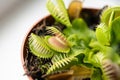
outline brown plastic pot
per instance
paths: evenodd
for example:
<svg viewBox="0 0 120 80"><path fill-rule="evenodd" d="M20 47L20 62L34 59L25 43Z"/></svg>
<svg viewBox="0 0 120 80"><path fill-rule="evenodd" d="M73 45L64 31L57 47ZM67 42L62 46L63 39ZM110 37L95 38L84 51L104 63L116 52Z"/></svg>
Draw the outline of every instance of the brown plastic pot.
<svg viewBox="0 0 120 80"><path fill-rule="evenodd" d="M37 22L29 29L24 38L23 41L21 49L21 59L23 67L25 72L27 71L27 68L24 66L25 62L25 57L27 52L26 47L28 39L28 37L34 28L36 28L38 24L42 24L45 19L47 23L48 21L49 24L53 24L54 22L54 18L51 16L49 15L41 19ZM84 8L83 11L84 13L85 10L89 12L90 10L92 14L93 12L93 15L99 12L99 9L98 9ZM28 76L29 80L33 80L34 79L30 76Z"/></svg>

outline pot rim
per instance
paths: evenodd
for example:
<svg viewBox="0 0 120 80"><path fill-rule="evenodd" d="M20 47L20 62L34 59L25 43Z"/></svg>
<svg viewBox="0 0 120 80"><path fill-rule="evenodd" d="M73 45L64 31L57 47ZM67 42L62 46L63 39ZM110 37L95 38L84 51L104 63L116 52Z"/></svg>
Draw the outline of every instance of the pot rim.
<svg viewBox="0 0 120 80"><path fill-rule="evenodd" d="M29 35L34 27L36 27L37 24L41 22L45 19L51 16L50 15L49 13L48 15L47 15L42 18L41 18L37 21L29 28L24 37L22 42L21 51L21 60L24 71L25 73L27 71L26 67L24 65L25 61L24 60L24 54L25 44ZM32 77L27 75L27 77L30 79L28 80L33 80L33 78Z"/></svg>

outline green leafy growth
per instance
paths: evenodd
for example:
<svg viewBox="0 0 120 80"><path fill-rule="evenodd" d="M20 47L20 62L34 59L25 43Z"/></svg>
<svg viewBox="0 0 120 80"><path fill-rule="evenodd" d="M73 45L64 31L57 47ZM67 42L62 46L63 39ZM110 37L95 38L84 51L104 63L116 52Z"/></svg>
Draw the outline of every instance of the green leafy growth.
<svg viewBox="0 0 120 80"><path fill-rule="evenodd" d="M109 59L113 62L119 65L120 65L120 57L118 53L115 53L117 52L113 49L115 48L110 47L106 47L106 51L105 49L104 53L107 59Z"/></svg>
<svg viewBox="0 0 120 80"><path fill-rule="evenodd" d="M119 77L117 76L119 75L115 75L120 73L119 71L118 73L116 69L120 70L119 69L119 68L115 67L118 66L118 63L114 60L111 58L113 56L115 58L114 54L111 56L110 56L111 52L110 55L108 52L107 54L107 50L104 54L104 52L99 52L96 54L95 54L91 57L92 59L88 61L92 61L90 62L96 67L100 68L101 70L102 75L101 79L102 77L102 80L110 80L111 77L113 80L119 80L115 78ZM99 66L96 66L96 64L99 64ZM99 75L100 77L101 75L100 73ZM115 76L117 77L112 77Z"/></svg>
<svg viewBox="0 0 120 80"><path fill-rule="evenodd" d="M117 73L118 74L116 71L117 68L115 67L116 68L111 68L115 65L114 64L118 66L120 63L120 58L118 54L116 53L115 52L113 48L112 47L104 46L97 42L92 42L91 45L93 49L96 49L94 48L99 47L97 49L98 51L94 53L94 50L92 52L92 49L90 53L88 50L89 54L88 52L86 56L88 58L85 58L85 61L90 63L94 65L94 67L97 67L101 69L102 73L102 79L105 80L110 80L110 77L117 76L112 79L114 80L119 80L117 79L113 79L117 77L119 77L115 74L113 73ZM104 62L108 60L112 61L110 62L112 63L106 62L108 63Z"/></svg>
<svg viewBox="0 0 120 80"><path fill-rule="evenodd" d="M76 46L78 41L78 36L75 34L71 34L67 39L69 42L69 44L72 48L72 46Z"/></svg>
<svg viewBox="0 0 120 80"><path fill-rule="evenodd" d="M68 36L72 34L82 35L79 33L85 33L88 28L87 24L85 22L82 18L77 19L73 20L72 25L74 26L69 28L64 29L63 33Z"/></svg>
<svg viewBox="0 0 120 80"><path fill-rule="evenodd" d="M105 59L106 56L102 53L104 52L99 52L95 53L97 52L93 50L87 50L85 54L85 57L83 61L84 63L88 63L94 65L94 67L99 67L100 68L101 67L101 63L103 59Z"/></svg>
<svg viewBox="0 0 120 80"><path fill-rule="evenodd" d="M92 80L109 80L110 75L108 74L109 73L109 70L106 72L106 69L103 68L105 65L103 64L104 61L108 59L110 59L106 57L106 55L103 52L99 52L95 54L90 55L90 57L88 58L88 62L94 65L95 68L93 68L93 73L91 77ZM97 70L96 68L98 68ZM111 70L112 71L112 69ZM108 66L108 65L107 65ZM107 68L107 67L106 68ZM108 69L109 69L109 68Z"/></svg>
<svg viewBox="0 0 120 80"><path fill-rule="evenodd" d="M67 28L63 30L63 32L68 37L69 40L68 41L72 39L72 37L74 37L73 39L75 40L75 42L70 41L70 43L75 44L76 41L79 41L80 42L80 41L82 42L85 43L83 45L85 44L87 46L89 43L91 39L95 39L95 34L94 31L91 30L91 29L88 28L87 24L85 22L82 18L78 18L78 19L73 20L72 25L74 26L70 28ZM69 38L70 36L71 38ZM74 39L75 37L76 39ZM76 39L77 39L77 40ZM80 43L79 44L80 44Z"/></svg>
<svg viewBox="0 0 120 80"><path fill-rule="evenodd" d="M111 27L111 38L112 40L111 39L112 43L116 43L118 43L116 44L120 43L120 16L118 17L112 22Z"/></svg>
<svg viewBox="0 0 120 80"><path fill-rule="evenodd" d="M72 27L72 26L69 19L67 11L64 4L63 0L54 0L56 2L56 6L52 1L52 0L48 0L47 4L47 8L48 10L51 14L56 20L57 21L65 25L67 26L65 27Z"/></svg>
<svg viewBox="0 0 120 80"><path fill-rule="evenodd" d="M47 46L44 41L43 37L42 36L38 36L33 33L32 32L29 38L29 47L31 52L38 57L45 58L51 58L53 56L54 52L48 47Z"/></svg>
<svg viewBox="0 0 120 80"><path fill-rule="evenodd" d="M84 53L84 51L82 50L78 50L80 51L77 51L71 54L63 54L55 55L52 59L52 64L50 68L48 69L47 74L49 74L56 70L64 67L68 65L70 65L68 64L77 58L75 57L82 53Z"/></svg>
<svg viewBox="0 0 120 80"><path fill-rule="evenodd" d="M107 26L103 23L102 22L99 26L98 24L98 28L97 26L95 33L96 31L96 37L99 42L103 45L110 45L110 32L109 34L110 30L109 31L108 27L105 27Z"/></svg>
<svg viewBox="0 0 120 80"><path fill-rule="evenodd" d="M55 36L45 36L46 42L47 45L52 49L58 52L67 53L70 51L70 47L66 38L63 33L58 30L54 27L47 27L47 32L52 34ZM55 41L52 43L49 43L49 39L52 39L50 38L54 38L54 40L56 39L57 41L58 43L56 43L55 42ZM58 44L59 43L62 44L64 46L62 47ZM60 46L57 46L58 45Z"/></svg>
<svg viewBox="0 0 120 80"><path fill-rule="evenodd" d="M106 57L103 52L98 52L98 53L93 55L92 58L92 60L91 61L95 64L93 65L97 64L100 65L95 67L101 67L102 64L101 64L104 59L106 59Z"/></svg>
<svg viewBox="0 0 120 80"><path fill-rule="evenodd" d="M118 17L119 15L120 17L120 6L115 6L117 7L109 7L103 11L101 17L101 21L107 25L108 27L110 25L111 21Z"/></svg>
<svg viewBox="0 0 120 80"><path fill-rule="evenodd" d="M88 45L93 49L91 49L86 52L87 54L87 56L91 55L89 56L96 54L96 51L98 55L98 51L99 52L107 58L105 59L110 59L115 63L120 64L120 57L118 53L116 53L115 49L111 47L107 46L105 46L96 41L90 41L92 42ZM86 58L88 59L90 59L88 58ZM91 56L90 58L91 59Z"/></svg>
<svg viewBox="0 0 120 80"><path fill-rule="evenodd" d="M93 72L91 78L91 80L103 80L102 77L102 73L100 68L93 68Z"/></svg>

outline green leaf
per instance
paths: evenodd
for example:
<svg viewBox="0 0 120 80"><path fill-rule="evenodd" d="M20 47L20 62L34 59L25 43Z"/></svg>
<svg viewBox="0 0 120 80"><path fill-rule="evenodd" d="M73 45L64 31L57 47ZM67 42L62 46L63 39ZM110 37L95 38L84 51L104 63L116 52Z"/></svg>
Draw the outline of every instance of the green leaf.
<svg viewBox="0 0 120 80"><path fill-rule="evenodd" d="M106 59L106 57L104 53L103 52L99 52L93 55L91 60L93 63L93 65L98 65L95 67L101 67L101 64L104 59Z"/></svg>
<svg viewBox="0 0 120 80"><path fill-rule="evenodd" d="M120 6L115 6L117 7L110 7L106 9L102 12L101 19L101 21L107 25L108 27L111 22L113 20L119 16L120 16ZM113 15L113 13L114 13L114 14Z"/></svg>
<svg viewBox="0 0 120 80"><path fill-rule="evenodd" d="M103 23L102 23L99 25L98 26L96 29L96 37L99 42L103 45L110 45L110 41L109 34L110 36L109 32L110 32L108 28L109 27L105 27L107 26Z"/></svg>
<svg viewBox="0 0 120 80"><path fill-rule="evenodd" d="M116 53L115 49L111 47L106 47L106 51L104 52L104 56L105 55L107 59L109 59L113 62L117 64L120 64L120 57L118 53Z"/></svg>
<svg viewBox="0 0 120 80"><path fill-rule="evenodd" d="M71 47L77 45L78 36L75 34L71 34L67 39Z"/></svg>
<svg viewBox="0 0 120 80"><path fill-rule="evenodd" d="M88 27L86 23L82 18L78 18L78 19L73 20L72 24L75 31L76 29L76 31L79 30L80 32L84 32L89 29L88 28Z"/></svg>
<svg viewBox="0 0 120 80"><path fill-rule="evenodd" d="M109 19L108 26L109 27L110 26L112 21L114 20L115 13L116 12L112 11Z"/></svg>
<svg viewBox="0 0 120 80"><path fill-rule="evenodd" d="M86 54L84 60L85 64L86 63L92 64L94 67L101 67L101 64L102 60L106 59L105 58L105 57L104 53L100 52L99 52L95 54L94 52L90 52Z"/></svg>
<svg viewBox="0 0 120 80"><path fill-rule="evenodd" d="M77 65L83 64L83 60L85 56L85 54L81 54L77 56L76 56L78 60L78 64ZM91 65L87 64L86 63L87 67Z"/></svg>
<svg viewBox="0 0 120 80"><path fill-rule="evenodd" d="M111 38L113 43L120 43L120 17L117 18L112 22L111 27Z"/></svg>
<svg viewBox="0 0 120 80"><path fill-rule="evenodd" d="M63 32L67 37L69 37L74 34L76 35L78 39L75 41L79 41L80 43L80 41L84 42L87 47L89 43L92 38L94 39L95 38L95 34L93 30L89 29L87 25L83 19L81 18L79 18L74 20L73 21L72 23L73 27L64 29ZM78 43L77 42L77 44L78 44Z"/></svg>
<svg viewBox="0 0 120 80"><path fill-rule="evenodd" d="M74 27L64 29L63 32L64 34L68 36L72 34L75 34L80 35L85 33L86 31L87 29L88 31L88 27L84 20L82 18L78 18L78 19L73 20L72 25Z"/></svg>
<svg viewBox="0 0 120 80"><path fill-rule="evenodd" d="M56 20L57 21L65 25L67 26L65 27L72 27L72 25L71 25L67 11L67 9L65 7L63 0L53 0L57 3L55 5L53 1L52 3L52 0L48 0L47 5L46 3L47 7L48 10L51 14Z"/></svg>
<svg viewBox="0 0 120 80"><path fill-rule="evenodd" d="M99 42L95 40L91 40L91 42L89 44L90 47L95 50L100 51L104 51L105 50L105 46L99 43Z"/></svg>
<svg viewBox="0 0 120 80"><path fill-rule="evenodd" d="M117 53L114 53L114 55L110 55L115 57L111 57L113 62L119 64L120 66L120 57Z"/></svg>
<svg viewBox="0 0 120 80"><path fill-rule="evenodd" d="M102 73L100 69L98 68L93 68L93 73L91 77L91 80L103 80L102 77Z"/></svg>

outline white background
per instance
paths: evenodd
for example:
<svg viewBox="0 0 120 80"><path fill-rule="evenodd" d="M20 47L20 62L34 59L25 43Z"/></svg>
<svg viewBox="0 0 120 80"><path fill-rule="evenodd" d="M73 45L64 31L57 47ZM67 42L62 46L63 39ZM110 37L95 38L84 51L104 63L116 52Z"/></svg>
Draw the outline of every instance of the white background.
<svg viewBox="0 0 120 80"><path fill-rule="evenodd" d="M0 80L27 80L29 79L25 76L23 76L24 72L23 67L22 69L21 58L21 47L23 39L25 35L31 26L40 19L44 17L44 16L49 14L45 6L46 2L46 0L0 0ZM86 7L92 7L101 8L105 5L107 4L112 5L120 5L120 4L119 0L85 0L84 5ZM65 3L68 4L70 0L65 0Z"/></svg>

